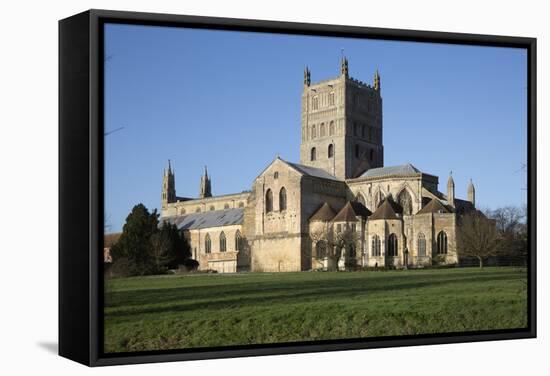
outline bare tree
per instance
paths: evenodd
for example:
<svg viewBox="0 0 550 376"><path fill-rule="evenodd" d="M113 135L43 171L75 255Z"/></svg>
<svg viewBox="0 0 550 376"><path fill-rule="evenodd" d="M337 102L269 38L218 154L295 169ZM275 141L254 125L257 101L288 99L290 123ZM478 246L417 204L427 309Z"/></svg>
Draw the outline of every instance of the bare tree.
<svg viewBox="0 0 550 376"><path fill-rule="evenodd" d="M497 255L500 238L496 228L495 221L488 218L480 212L475 211L466 214L462 217L457 236L458 244L461 255L469 257L474 257L478 259L480 268L482 268L484 260L488 257Z"/></svg>
<svg viewBox="0 0 550 376"><path fill-rule="evenodd" d="M334 256L336 264L340 261L341 257L345 256L343 252L348 252L351 250L356 251L359 239L358 233L353 227L346 224L342 231L337 231L334 237L333 246L334 244ZM356 255L351 255L347 254L348 257L356 257Z"/></svg>

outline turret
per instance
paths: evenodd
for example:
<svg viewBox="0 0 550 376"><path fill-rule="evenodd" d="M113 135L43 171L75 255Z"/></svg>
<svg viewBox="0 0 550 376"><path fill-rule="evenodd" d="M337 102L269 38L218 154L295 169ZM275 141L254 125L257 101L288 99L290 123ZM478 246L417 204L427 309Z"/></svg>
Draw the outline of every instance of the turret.
<svg viewBox="0 0 550 376"><path fill-rule="evenodd" d="M347 79L349 76L349 72L348 61L346 57L344 56L342 56L341 63L341 75L345 76Z"/></svg>
<svg viewBox="0 0 550 376"><path fill-rule="evenodd" d="M475 207L475 188L473 184L472 180L471 178L467 189L467 198L469 202L471 202L474 207Z"/></svg>
<svg viewBox="0 0 550 376"><path fill-rule="evenodd" d="M380 77L378 69L377 69L374 76L374 84L373 86L376 91L380 92L381 87L380 86Z"/></svg>
<svg viewBox="0 0 550 376"><path fill-rule="evenodd" d="M448 204L454 207L455 206L454 202L455 196L455 186L454 181L452 177L452 172L451 170L447 184L447 198Z"/></svg>
<svg viewBox="0 0 550 376"><path fill-rule="evenodd" d="M175 175L171 168L171 163L168 159L168 170L165 169L163 175L163 182L161 198L162 207L166 207L168 203L176 202L175 179Z"/></svg>
<svg viewBox="0 0 550 376"><path fill-rule="evenodd" d="M306 67L304 71L304 86L310 86L311 82L310 72L307 66Z"/></svg>
<svg viewBox="0 0 550 376"><path fill-rule="evenodd" d="M199 197L201 198L212 197L211 188L211 181L209 175L208 177L207 168L205 165L204 175L201 177L200 190Z"/></svg>

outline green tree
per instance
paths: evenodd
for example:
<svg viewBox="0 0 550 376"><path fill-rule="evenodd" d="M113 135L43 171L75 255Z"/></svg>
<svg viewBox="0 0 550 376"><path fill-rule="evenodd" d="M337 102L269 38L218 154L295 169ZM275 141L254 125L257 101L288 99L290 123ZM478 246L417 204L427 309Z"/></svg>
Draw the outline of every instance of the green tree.
<svg viewBox="0 0 550 376"><path fill-rule="evenodd" d="M154 233L158 232L158 215L155 209L151 214L146 207L140 203L134 207L128 216L121 235L117 243L112 247L111 252L115 268L120 274L135 275L143 275L153 273L155 268L151 255L151 238Z"/></svg>
<svg viewBox="0 0 550 376"><path fill-rule="evenodd" d="M159 229L159 233L162 238L166 240L167 251L168 259L165 266L172 268L177 268L181 264L191 257L190 247L188 242L176 225L164 221L162 225Z"/></svg>

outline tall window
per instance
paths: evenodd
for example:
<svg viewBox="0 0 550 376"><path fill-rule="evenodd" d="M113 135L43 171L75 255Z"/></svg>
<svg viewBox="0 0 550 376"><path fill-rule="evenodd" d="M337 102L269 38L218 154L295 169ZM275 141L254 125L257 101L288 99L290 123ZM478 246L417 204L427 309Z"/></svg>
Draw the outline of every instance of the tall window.
<svg viewBox="0 0 550 376"><path fill-rule="evenodd" d="M282 187L279 193L279 211L283 211L286 210L287 206L287 200L286 189L283 187Z"/></svg>
<svg viewBox="0 0 550 376"><path fill-rule="evenodd" d="M274 179L278 179L279 175L278 171L274 172Z"/></svg>
<svg viewBox="0 0 550 376"><path fill-rule="evenodd" d="M370 161L373 161L374 159L374 149L371 149L369 153L370 159Z"/></svg>
<svg viewBox="0 0 550 376"><path fill-rule="evenodd" d="M332 106L335 104L335 99L334 92L330 92L332 93L329 93L328 100L329 105Z"/></svg>
<svg viewBox="0 0 550 376"><path fill-rule="evenodd" d="M328 158L332 158L334 155L334 146L333 144L329 144L328 149Z"/></svg>
<svg viewBox="0 0 550 376"><path fill-rule="evenodd" d="M437 254L447 254L447 244L448 246L447 239L447 234L443 231L442 231L438 233L437 238Z"/></svg>
<svg viewBox="0 0 550 376"><path fill-rule="evenodd" d="M398 242L397 237L396 235L392 233L388 238L388 256L393 257L399 256L398 255Z"/></svg>
<svg viewBox="0 0 550 376"><path fill-rule="evenodd" d="M226 252L226 237L223 231L222 231L219 238L220 248L220 252Z"/></svg>
<svg viewBox="0 0 550 376"><path fill-rule="evenodd" d="M399 204L403 209L403 214L406 215L411 215L412 213L412 199L407 189L404 189L398 194L397 201Z"/></svg>
<svg viewBox="0 0 550 376"><path fill-rule="evenodd" d="M418 250L418 256L422 257L426 256L426 241L425 236L423 233L419 233L418 236L418 244L417 242Z"/></svg>
<svg viewBox="0 0 550 376"><path fill-rule="evenodd" d="M316 138L316 125L314 125L316 124L312 125L311 132L311 138L314 139Z"/></svg>
<svg viewBox="0 0 550 376"><path fill-rule="evenodd" d="M355 157L358 158L359 158L360 154L360 147L359 145L355 145Z"/></svg>
<svg viewBox="0 0 550 376"><path fill-rule="evenodd" d="M330 136L334 135L334 121L331 121L329 125L329 135L332 135Z"/></svg>
<svg viewBox="0 0 550 376"><path fill-rule="evenodd" d="M316 149L314 146L311 150L310 160L313 161L317 160L316 159Z"/></svg>
<svg viewBox="0 0 550 376"><path fill-rule="evenodd" d="M313 110L317 110L319 107L319 99L316 95L312 100L312 104Z"/></svg>
<svg viewBox="0 0 550 376"><path fill-rule="evenodd" d="M325 125L326 124L322 123L320 125L320 137L325 137L326 133L325 135Z"/></svg>
<svg viewBox="0 0 550 376"><path fill-rule="evenodd" d="M266 213L272 212L273 210L273 195L271 189L268 189L266 193L265 204L266 209Z"/></svg>
<svg viewBox="0 0 550 376"><path fill-rule="evenodd" d="M237 230L235 236L235 250L238 251L242 251L242 238L241 234L239 230Z"/></svg>
<svg viewBox="0 0 550 376"><path fill-rule="evenodd" d="M206 234L205 239L205 253L211 253L211 239L209 234Z"/></svg>
<svg viewBox="0 0 550 376"><path fill-rule="evenodd" d="M377 234L372 237L371 248L371 252L372 256L380 256L381 254L381 244L380 239Z"/></svg>
<svg viewBox="0 0 550 376"><path fill-rule="evenodd" d="M365 205L365 200L362 194L360 193L358 193L356 197L355 201L362 204L363 205Z"/></svg>

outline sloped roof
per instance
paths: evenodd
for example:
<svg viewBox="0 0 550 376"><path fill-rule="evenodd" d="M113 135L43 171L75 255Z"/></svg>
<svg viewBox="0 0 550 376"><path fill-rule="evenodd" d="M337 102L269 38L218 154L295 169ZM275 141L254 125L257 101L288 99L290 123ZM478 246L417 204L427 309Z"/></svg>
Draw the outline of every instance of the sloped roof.
<svg viewBox="0 0 550 376"><path fill-rule="evenodd" d="M401 214L403 211L400 205L396 203L390 198L386 198L382 203L370 217L369 220L384 219L398 219L397 214Z"/></svg>
<svg viewBox="0 0 550 376"><path fill-rule="evenodd" d="M370 169L364 173L359 177L373 177L394 176L398 175L399 176L408 176L415 175L422 172L412 165L413 164L408 163L403 165L382 167Z"/></svg>
<svg viewBox="0 0 550 376"><path fill-rule="evenodd" d="M332 208L326 201L310 218L309 220L312 221L329 221L331 220L335 217L336 213Z"/></svg>
<svg viewBox="0 0 550 376"><path fill-rule="evenodd" d="M353 208L350 202L348 202L338 213L334 218L333 221L336 222L357 222L357 214Z"/></svg>
<svg viewBox="0 0 550 376"><path fill-rule="evenodd" d="M416 213L418 214L435 213L451 213L451 210L445 206L437 199L432 199L429 203Z"/></svg>
<svg viewBox="0 0 550 376"><path fill-rule="evenodd" d="M199 213L194 213L175 218L168 218L167 220L177 225L178 229L183 230L199 229L206 228L217 227L241 224L243 223L244 212L244 208L232 208L222 210L210 211Z"/></svg>
<svg viewBox="0 0 550 376"><path fill-rule="evenodd" d="M361 217L366 218L372 215L372 212L361 203L356 201L353 201L350 203L356 214Z"/></svg>
<svg viewBox="0 0 550 376"><path fill-rule="evenodd" d="M299 172L305 175L336 181L342 181L324 170L322 169L309 166L306 166L286 161L283 161L295 169Z"/></svg>

